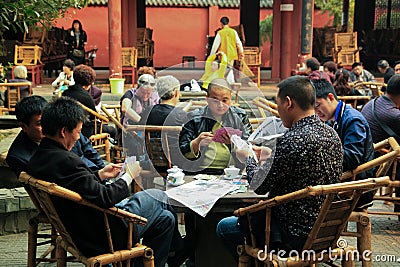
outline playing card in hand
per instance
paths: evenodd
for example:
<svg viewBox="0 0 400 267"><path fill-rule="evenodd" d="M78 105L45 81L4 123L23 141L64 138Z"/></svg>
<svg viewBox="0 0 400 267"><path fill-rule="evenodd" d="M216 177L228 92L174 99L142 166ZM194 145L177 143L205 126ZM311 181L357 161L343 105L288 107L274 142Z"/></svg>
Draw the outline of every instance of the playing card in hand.
<svg viewBox="0 0 400 267"><path fill-rule="evenodd" d="M216 130L214 134L213 141L215 142L224 143L223 135L227 135L230 137L234 135L241 136L242 136L242 131L238 129L235 129L231 127L223 127L221 128Z"/></svg>

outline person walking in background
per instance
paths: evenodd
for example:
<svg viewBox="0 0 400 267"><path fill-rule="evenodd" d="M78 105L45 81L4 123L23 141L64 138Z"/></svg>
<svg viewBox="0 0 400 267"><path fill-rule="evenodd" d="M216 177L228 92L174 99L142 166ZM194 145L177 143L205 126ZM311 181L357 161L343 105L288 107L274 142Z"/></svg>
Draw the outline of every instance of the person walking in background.
<svg viewBox="0 0 400 267"><path fill-rule="evenodd" d="M59 89L61 87L66 86L68 87L63 89L65 90L70 86L71 86L75 84L75 82L73 78L73 70L75 66L75 65L74 61L70 59L66 59L63 63L63 67L62 68L63 70L56 79L52 82L52 86L55 90L55 94Z"/></svg>
<svg viewBox="0 0 400 267"><path fill-rule="evenodd" d="M65 43L67 46L67 57L68 59L72 59L75 63L75 65L84 64L85 64L85 48L84 48L87 43L87 35L85 31L83 29L81 22L78 20L74 20L70 29L68 29L66 34Z"/></svg>
<svg viewBox="0 0 400 267"><path fill-rule="evenodd" d="M377 67L379 71L383 74L384 74L384 83L386 83L387 84L389 80L395 73L394 69L390 67L389 63L385 60L379 60L377 64Z"/></svg>
<svg viewBox="0 0 400 267"><path fill-rule="evenodd" d="M215 54L218 52L224 52L227 57L228 64L233 68L235 60L241 60L244 56L244 51L242 43L236 31L229 27L229 17L221 17L220 21L222 29L218 31L215 38L210 52L210 56ZM231 83L235 81L235 77L232 68L228 72L226 79Z"/></svg>

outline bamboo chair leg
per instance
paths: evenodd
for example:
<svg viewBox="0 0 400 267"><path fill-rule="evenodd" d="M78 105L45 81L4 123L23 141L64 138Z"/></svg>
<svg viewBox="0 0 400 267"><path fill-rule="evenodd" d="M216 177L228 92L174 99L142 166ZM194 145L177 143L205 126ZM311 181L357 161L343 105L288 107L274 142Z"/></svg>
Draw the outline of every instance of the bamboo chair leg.
<svg viewBox="0 0 400 267"><path fill-rule="evenodd" d="M27 266L30 267L35 267L36 265L37 242L37 241L38 221L36 217L35 215L35 217L30 219L29 221L28 238L28 261Z"/></svg>
<svg viewBox="0 0 400 267"><path fill-rule="evenodd" d="M65 249L61 246L60 242L57 242L56 250L57 266L58 267L66 267L67 265L67 253Z"/></svg>
<svg viewBox="0 0 400 267"><path fill-rule="evenodd" d="M237 248L237 252L239 255L239 260L238 267L250 267L251 265L251 255L250 257L247 253L246 255L245 246L243 245L239 245Z"/></svg>
<svg viewBox="0 0 400 267"><path fill-rule="evenodd" d="M144 267L155 267L154 263L154 259L153 250L149 248L146 248L143 257L143 263Z"/></svg>
<svg viewBox="0 0 400 267"><path fill-rule="evenodd" d="M361 256L362 266L363 267L372 267L372 260L365 259L362 255L364 255L364 251L370 251L372 254L372 243L371 238L372 234L371 223L370 219L367 214L363 214L360 218L360 219L357 223L357 231L360 235L361 236L357 238L357 244L359 253ZM367 255L372 259L372 255Z"/></svg>
<svg viewBox="0 0 400 267"><path fill-rule="evenodd" d="M352 252L345 249L343 253L344 253L342 261L342 267L355 267L355 260L351 258ZM349 255L350 255L350 256L346 256Z"/></svg>

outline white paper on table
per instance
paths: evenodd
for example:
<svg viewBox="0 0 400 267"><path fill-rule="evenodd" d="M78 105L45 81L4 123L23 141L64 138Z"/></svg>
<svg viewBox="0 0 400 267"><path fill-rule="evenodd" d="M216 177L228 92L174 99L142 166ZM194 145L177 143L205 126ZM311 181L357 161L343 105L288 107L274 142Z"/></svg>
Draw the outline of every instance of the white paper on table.
<svg viewBox="0 0 400 267"><path fill-rule="evenodd" d="M204 218L217 201L219 199L227 194L232 191L236 189L236 186L231 183L231 182L223 180L213 180L209 181L201 180L196 180L189 183L184 184L184 185L172 188L167 190L166 193L168 197L177 201L183 205L189 208Z"/></svg>

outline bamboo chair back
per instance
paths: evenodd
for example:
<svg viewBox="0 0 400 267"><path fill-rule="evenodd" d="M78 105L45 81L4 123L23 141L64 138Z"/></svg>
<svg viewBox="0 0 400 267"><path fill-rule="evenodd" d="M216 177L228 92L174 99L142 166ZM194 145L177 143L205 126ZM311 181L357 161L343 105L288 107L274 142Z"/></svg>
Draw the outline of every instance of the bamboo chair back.
<svg viewBox="0 0 400 267"><path fill-rule="evenodd" d="M29 93L29 95L32 95L32 86L30 82L19 82L17 83L0 83L0 91L7 91L6 94L8 101L8 103L1 107L0 105L0 116L4 111L9 112L14 112L15 110L15 106L21 99L21 87L28 87Z"/></svg>
<svg viewBox="0 0 400 267"><path fill-rule="evenodd" d="M145 266L150 267L154 267L153 258L153 253L151 249L143 245L137 244L133 246L132 242L133 224L145 225L147 220L137 215L113 207L108 209L102 208L84 199L77 193L52 183L37 179L24 172L19 176L19 181L25 184L30 189L33 194L33 200L37 202L45 213L47 217L55 228L60 236L57 241L57 266L65 266L66 256L66 252L70 253L80 262L88 266L100 266L110 264L126 262L128 267L131 258L143 257ZM53 203L53 197L57 197L75 202L97 210L103 213L104 219L105 229L109 243L109 253L107 253L88 258L83 255L75 244L73 239L64 225ZM112 244L112 238L109 227L108 218L109 215L118 217L125 220L128 224L128 241L126 250L114 251Z"/></svg>
<svg viewBox="0 0 400 267"><path fill-rule="evenodd" d="M249 118L249 121L252 127L252 131L256 130L264 121L266 118L264 117L262 118Z"/></svg>
<svg viewBox="0 0 400 267"><path fill-rule="evenodd" d="M340 100L347 104L351 105L354 108L361 111L361 110L366 103L370 100L370 96L338 96L338 100ZM359 100L362 104L358 109Z"/></svg>
<svg viewBox="0 0 400 267"><path fill-rule="evenodd" d="M382 90L381 92L382 87L386 87L386 84L381 82L356 82L354 83L353 84L353 88L356 89L363 89L370 90L373 96L374 97L378 97L384 94L383 93Z"/></svg>
<svg viewBox="0 0 400 267"><path fill-rule="evenodd" d="M125 129L121 122L121 107L118 103L118 105L103 105L102 104L101 109L108 118L108 119L112 121L116 127L118 132L121 133L125 131ZM124 160L123 151L123 147L121 142L123 138L118 138L118 144L112 146L112 161L115 163L123 162Z"/></svg>
<svg viewBox="0 0 400 267"><path fill-rule="evenodd" d="M306 258L292 257L283 259L274 254L273 257L265 257L264 263L270 266L308 266L318 262L326 262L331 260L331 255L324 255L324 252L331 251L337 256L341 255L344 256L346 252L356 250L352 247L340 248L337 243L361 194L367 191L383 186L388 185L390 181L389 177L382 177L341 183L325 185L310 186L301 190L267 200L261 202L248 207L239 209L233 213L237 216L246 216L250 221L250 215L258 211L266 210L266 224L265 233L266 247L269 247L271 209L281 204L306 198L324 195L325 199L311 231L303 247L303 251L311 251L316 252L316 257ZM240 256L239 263L239 267L250 266L249 256L256 258L264 258L264 255L259 255L260 249L255 246L255 235L252 233L251 245L247 244L238 248ZM344 193L349 198L338 198L338 193ZM354 259L343 257L344 261L354 262ZM355 266L348 264L342 266ZM301 250L298 255L303 255Z"/></svg>
<svg viewBox="0 0 400 267"><path fill-rule="evenodd" d="M170 144L171 138L179 138L179 134L183 128L180 126L165 126L143 125L130 125L126 127L127 131L136 133L140 132L144 132L144 140L147 154L153 165L156 169L165 168L172 168ZM158 137L152 137L154 136L160 136Z"/></svg>
<svg viewBox="0 0 400 267"><path fill-rule="evenodd" d="M94 149L96 149L102 158L109 162L111 161L110 150L109 134L107 133L103 133L102 130L104 124L109 122L108 118L89 108L82 104L83 103L78 102L82 107L85 111L87 111L90 115L94 116L94 134L89 137L92 143Z"/></svg>
<svg viewBox="0 0 400 267"><path fill-rule="evenodd" d="M269 116L269 114L266 114L265 111L272 114L277 117L279 117L279 114L277 108L277 104L274 103L262 97L257 97L252 101L253 103L253 104L257 106L260 113L261 117L265 118Z"/></svg>

